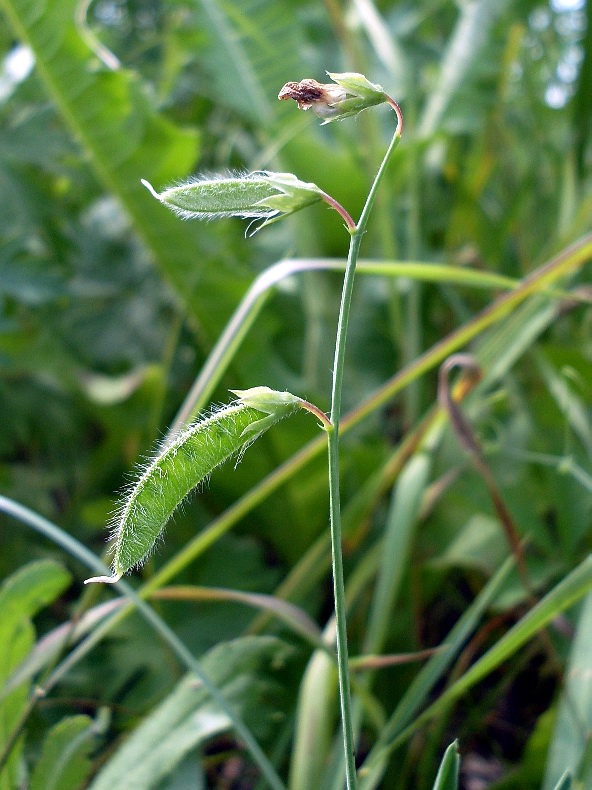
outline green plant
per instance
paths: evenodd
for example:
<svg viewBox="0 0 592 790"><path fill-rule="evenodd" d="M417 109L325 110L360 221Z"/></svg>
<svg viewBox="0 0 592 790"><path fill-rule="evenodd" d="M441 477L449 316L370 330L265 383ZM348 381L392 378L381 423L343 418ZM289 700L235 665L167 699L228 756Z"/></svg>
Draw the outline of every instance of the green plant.
<svg viewBox="0 0 592 790"><path fill-rule="evenodd" d="M286 84L279 95L279 99L294 98L302 110L311 107L327 122L347 117L382 102L387 102L395 109L397 120L395 133L374 181L358 223L333 199L313 184L305 184L291 174L255 173L242 176L193 180L158 193L147 182L143 182L158 200L184 218L211 218L233 216L263 218L264 226L322 199L344 217L351 239L338 322L331 394L331 412L328 421L318 409L328 436L330 517L336 624L336 642L347 783L348 788L356 788L355 747L351 709L339 484L339 434L346 340L354 278L361 243L379 184L403 130L403 120L399 107L380 87L369 82L362 74L329 74L333 84L322 85L313 80ZM144 561L173 512L191 490L225 459L243 450L275 422L298 407L300 401L287 393L260 392L261 388L239 394L239 403L194 424L165 444L138 478L115 520L113 577L95 577L86 581L118 582L122 574ZM269 417L259 420L256 409L268 411Z"/></svg>
<svg viewBox="0 0 592 790"><path fill-rule="evenodd" d="M0 408L7 418L0 440L2 570L8 629L0 646L3 678L0 786L56 786L221 787L240 787L342 790L346 775L365 789L422 790L458 786L458 753L478 752L498 771L498 788L588 786L589 605L577 606L590 588L590 404L589 263L590 257L589 8L553 3L445 2L350 4L258 0L79 4L69 0L0 0L4 69L0 74L0 307ZM206 486L198 480L227 453L220 444L201 456L212 402L226 402L228 388L259 382L305 394L324 431L299 416L280 422L250 445L243 463L218 467ZM148 488L128 486L129 503L168 500L131 554L135 531L126 532L115 573L137 562L174 509L174 525L135 578L105 590L70 583L61 568L40 579L31 558L65 556L75 579L110 571L83 543L101 550L114 489L143 456ZM375 104L380 109L323 128L273 98L280 83L335 61L338 41L343 68L373 74L402 99L408 132L384 171L364 238L357 221L394 125L378 87L350 74L350 85L288 82L279 93L330 120ZM345 265L346 247L362 240L365 258L357 261L342 386L334 340L342 273L351 287L355 250ZM326 439L336 451L338 434L342 536L327 531ZM358 775L344 754L335 643L347 614L349 661L339 636L342 698L351 684L348 742L355 744ZM232 421L239 402L212 411L235 460L253 437ZM340 625L331 615L331 541L336 565L344 559ZM252 221L246 243L241 222L179 222L160 202L187 216L245 216ZM176 441L200 455L176 476L171 450ZM248 405L237 412L262 427L276 418ZM37 65L29 77L13 69L28 45ZM20 574L35 601L9 591ZM209 175L180 183L194 169ZM331 399L328 370L337 371ZM195 482L200 496L184 499Z"/></svg>

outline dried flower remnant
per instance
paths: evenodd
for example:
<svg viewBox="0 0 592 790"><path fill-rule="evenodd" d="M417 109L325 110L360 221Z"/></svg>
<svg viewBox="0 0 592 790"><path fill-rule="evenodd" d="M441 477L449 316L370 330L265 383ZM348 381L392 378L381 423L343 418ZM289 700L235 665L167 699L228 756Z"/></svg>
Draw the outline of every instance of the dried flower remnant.
<svg viewBox="0 0 592 790"><path fill-rule="evenodd" d="M334 82L322 84L313 79L308 78L298 82L287 82L277 95L280 100L294 99L300 109L307 110L312 108L317 115L323 119L325 123L354 115L371 106L385 102L388 98L381 87L370 82L362 74L352 73L327 73Z"/></svg>
<svg viewBox="0 0 592 790"><path fill-rule="evenodd" d="M322 84L313 79L305 79L300 82L287 82L277 95L279 100L295 99L299 109L307 110L312 107L319 117L330 117L337 112L335 105L346 98L347 94L345 90L333 83Z"/></svg>

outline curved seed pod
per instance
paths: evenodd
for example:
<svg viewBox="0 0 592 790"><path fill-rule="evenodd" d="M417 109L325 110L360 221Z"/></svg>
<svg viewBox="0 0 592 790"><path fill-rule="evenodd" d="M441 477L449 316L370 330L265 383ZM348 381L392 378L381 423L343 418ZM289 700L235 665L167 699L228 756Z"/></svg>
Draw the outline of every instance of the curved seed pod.
<svg viewBox="0 0 592 790"><path fill-rule="evenodd" d="M117 582L123 574L142 563L152 551L166 524L176 509L194 488L207 478L215 468L231 457L240 456L266 430L284 417L295 412L303 401L289 393L276 392L266 387L257 387L250 390L236 392L240 400L194 423L178 434L171 443L162 447L139 475L121 504L115 519L112 536L114 540L113 576L92 577L85 582Z"/></svg>

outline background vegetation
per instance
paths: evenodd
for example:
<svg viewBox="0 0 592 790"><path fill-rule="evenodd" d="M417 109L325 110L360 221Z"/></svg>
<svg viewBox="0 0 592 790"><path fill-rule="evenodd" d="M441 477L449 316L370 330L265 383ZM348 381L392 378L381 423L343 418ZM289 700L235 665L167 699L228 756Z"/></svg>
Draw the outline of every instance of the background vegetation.
<svg viewBox="0 0 592 790"><path fill-rule="evenodd" d="M297 393L327 410L341 275L327 267L347 254L348 236L335 212L316 206L247 239L242 221L181 222L149 196L140 177L160 188L193 172L271 169L316 182L357 217L395 124L386 107L326 127L274 98L284 82L334 71L361 71L401 102L407 126L374 209L361 256L380 265L359 270L351 318L344 397L342 475L350 643L360 735L358 762L375 768L375 787L430 789L446 746L459 738L463 788L553 788L568 768L581 788L592 787L590 676L592 625L590 550L592 531L592 313L589 309L592 200L592 26L585 0L420 0L325 0L128 0L0 0L0 396L1 576L7 579L0 595L1 759L0 788L26 787L245 788L265 786L250 756L205 692L186 683L170 642L102 589L82 590L89 564L65 534L101 555L115 497L136 464L173 423L196 377L252 283L251 308L234 343L210 370L198 405L229 401L228 389L263 384ZM227 695L290 790L342 787L334 662L319 643L331 644L332 597L327 532L327 475L323 441L310 417L297 417L268 432L235 469L228 465L176 517L152 561L132 581ZM474 353L485 375L461 406L490 474L461 448L446 411L437 408L437 367L447 355L460 350ZM433 657L385 666L362 655L398 656L444 645ZM512 285L489 274L533 283L507 308L499 301ZM521 557L515 546L527 538L526 563L518 574L504 561ZM32 511L61 527L51 541L47 522L33 520ZM286 261L273 279L265 270ZM539 267L553 259L547 280Z"/></svg>

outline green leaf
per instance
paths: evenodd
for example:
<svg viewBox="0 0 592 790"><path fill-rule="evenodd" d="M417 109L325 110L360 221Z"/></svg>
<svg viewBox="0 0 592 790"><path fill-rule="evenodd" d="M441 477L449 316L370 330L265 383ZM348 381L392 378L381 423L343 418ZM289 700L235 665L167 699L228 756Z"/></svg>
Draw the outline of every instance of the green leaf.
<svg viewBox="0 0 592 790"><path fill-rule="evenodd" d="M0 632L8 639L9 629L14 628L20 620L32 618L42 609L57 598L70 584L71 576L62 566L52 560L42 560L25 566L16 572L5 581L0 589L0 610L2 614L0 621ZM5 640L0 640L0 647L6 644Z"/></svg>
<svg viewBox="0 0 592 790"><path fill-rule="evenodd" d="M483 513L475 513L459 531L444 553L435 559L431 565L439 568L460 567L477 569L487 574L492 573L503 561L507 555L507 546L504 541L500 539L500 524L492 517Z"/></svg>
<svg viewBox="0 0 592 790"><path fill-rule="evenodd" d="M157 786L188 754L213 736L230 729L232 724L225 714L219 711L211 701L207 692L194 676L187 675L174 690L142 723L102 769L90 786L90 790L112 790L125 785L126 790L148 790ZM221 643L207 653L202 660L203 669L223 692L230 704L243 714L251 716L251 726L257 723L252 719L259 719L259 726L264 723L265 709L261 704L264 688L256 676L265 666L278 666L287 654L287 647L279 640L272 637L245 637L231 642Z"/></svg>
<svg viewBox="0 0 592 790"><path fill-rule="evenodd" d="M266 126L277 112L275 98L281 84L301 72L303 44L301 40L297 14L292 6L283 0L230 0L223 4L213 0L200 0L195 4L196 28L207 41L200 41L203 50L200 54L208 72L209 82L203 88L218 103L226 104L250 119Z"/></svg>
<svg viewBox="0 0 592 790"><path fill-rule="evenodd" d="M195 265L200 258L197 236L191 226L181 224L161 211L140 186L142 176L156 183L170 183L191 171L198 155L198 137L195 131L179 129L152 109L151 100L134 73L122 69L110 71L100 65L75 24L77 3L73 0L0 0L0 9L4 10L15 35L33 50L38 75L104 188L118 199L129 215L137 231L153 254L163 273L172 283L183 300L190 302L201 323L214 334L218 331L223 311L212 311L209 286L220 277L213 271L206 271ZM217 292L217 300L225 295Z"/></svg>
<svg viewBox="0 0 592 790"><path fill-rule="evenodd" d="M458 785L460 762L460 756L458 752L458 742L454 741L447 749L442 760L433 788L433 790L457 790Z"/></svg>
<svg viewBox="0 0 592 790"><path fill-rule="evenodd" d="M393 742L397 737L413 720L435 686L449 668L485 612L496 598L515 566L511 557L497 571L456 624L442 643L442 649L429 660L412 681L383 730L380 739L368 756L360 771L360 787L366 790L377 787L386 765L388 754L388 744Z"/></svg>
<svg viewBox="0 0 592 790"><path fill-rule="evenodd" d="M444 114L460 86L470 73L474 63L478 58L481 50L486 43L494 22L508 0L475 0L460 6L459 18L440 64L439 78L427 100L417 131L421 137L428 137L438 129Z"/></svg>
<svg viewBox="0 0 592 790"><path fill-rule="evenodd" d="M335 719L338 707L337 688L337 671L335 660L325 652L317 650L313 654L306 668L300 687L295 728L294 746L290 766L289 790L308 790L314 787L320 787L334 732Z"/></svg>
<svg viewBox="0 0 592 790"><path fill-rule="evenodd" d="M566 671L564 687L561 697L552 741L548 753L543 790L551 790L565 771L569 771L576 778L581 772L582 762L589 747L589 734L592 729L592 684L590 680L592 672L592 593L585 599L578 621L577 630L574 638Z"/></svg>
<svg viewBox="0 0 592 790"><path fill-rule="evenodd" d="M514 654L531 638L557 615L576 603L592 586L592 557L589 556L559 583L518 622L461 677L451 686L403 732L394 729L390 721L384 731L388 734L382 737L367 759L368 766L363 766L360 773L365 779L360 785L363 790L375 787L381 770L378 766L383 765L388 754L428 720L441 711L448 709L450 705Z"/></svg>
<svg viewBox="0 0 592 790"><path fill-rule="evenodd" d="M389 509L382 547L382 555L364 643L364 653L382 653L405 571L409 566L412 542L419 519L421 505L431 471L431 454L418 452L410 459L402 470L396 484Z"/></svg>
<svg viewBox="0 0 592 790"><path fill-rule="evenodd" d="M570 790L572 786L572 777L570 773L566 771L552 790Z"/></svg>
<svg viewBox="0 0 592 790"><path fill-rule="evenodd" d="M80 715L64 719L50 729L43 744L41 756L35 767L31 777L30 790L78 790L89 774L92 767L90 753L93 747L93 739L96 734L92 721L88 716Z"/></svg>
<svg viewBox="0 0 592 790"><path fill-rule="evenodd" d="M3 769L0 773L0 790L13 790L17 785L17 778L23 747L23 740L22 736L10 745L16 728L26 707L30 686L23 684L3 697L0 703L0 754L10 747L10 752ZM25 619L16 627L12 629L9 642L3 640L3 629L0 629L0 687L4 686L5 679L25 658L33 647L35 636L34 628L29 621Z"/></svg>
<svg viewBox="0 0 592 790"><path fill-rule="evenodd" d="M49 559L32 563L20 569L3 582L0 593L0 689L4 689L7 680L28 655L33 647L36 635L30 620L39 611L50 603L68 587L71 577L63 567ZM29 684L23 683L0 698L0 753L6 747L20 719L28 698ZM4 769L0 774L0 790L12 790L16 784L16 777L23 741L19 739L13 746Z"/></svg>

